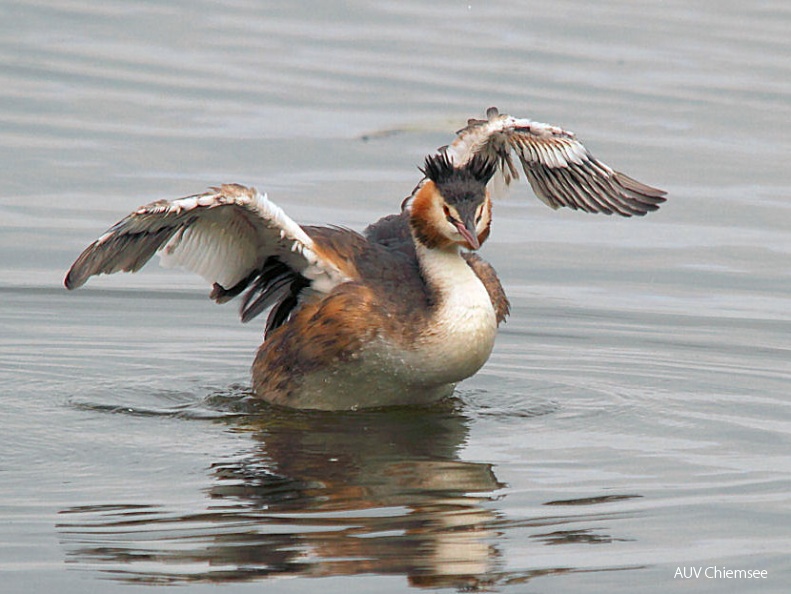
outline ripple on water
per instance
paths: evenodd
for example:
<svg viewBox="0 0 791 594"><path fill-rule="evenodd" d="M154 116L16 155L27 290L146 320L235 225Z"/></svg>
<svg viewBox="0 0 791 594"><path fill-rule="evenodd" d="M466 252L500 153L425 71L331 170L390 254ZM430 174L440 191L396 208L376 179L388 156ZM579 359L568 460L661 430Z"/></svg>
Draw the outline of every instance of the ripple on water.
<svg viewBox="0 0 791 594"><path fill-rule="evenodd" d="M67 399L67 405L76 409L94 412L128 415L138 417L175 417L187 419L215 419L230 418L252 414L259 409L259 402L247 386L235 384L224 388L195 388L188 390L163 389L160 384L147 387L139 382L132 386L108 382L106 385L97 385L91 388L82 390L78 396L72 396Z"/></svg>

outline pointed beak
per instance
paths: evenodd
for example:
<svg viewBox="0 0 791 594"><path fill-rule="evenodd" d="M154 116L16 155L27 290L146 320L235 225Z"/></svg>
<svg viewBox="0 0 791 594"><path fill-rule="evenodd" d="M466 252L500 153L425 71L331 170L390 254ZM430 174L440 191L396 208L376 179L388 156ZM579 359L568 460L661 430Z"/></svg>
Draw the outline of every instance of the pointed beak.
<svg viewBox="0 0 791 594"><path fill-rule="evenodd" d="M456 221L455 225L458 231L467 242L470 248L474 250L480 249L481 245L476 234L474 216L475 216L474 211L471 216L465 218L465 222Z"/></svg>

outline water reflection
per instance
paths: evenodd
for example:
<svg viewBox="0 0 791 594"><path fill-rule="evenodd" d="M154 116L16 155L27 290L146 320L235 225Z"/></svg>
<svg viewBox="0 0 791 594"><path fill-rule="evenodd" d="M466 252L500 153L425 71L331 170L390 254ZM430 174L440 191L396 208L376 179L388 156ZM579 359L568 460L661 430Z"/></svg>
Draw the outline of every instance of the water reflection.
<svg viewBox="0 0 791 594"><path fill-rule="evenodd" d="M405 576L412 586L476 589L495 583L514 583L549 573L575 571L571 568L539 569L518 574L506 573L498 540L513 524L499 514L497 500L505 490L488 464L460 460L460 448L466 441L470 421L456 403L433 409L314 414L268 408L265 414L233 419L231 430L250 434L254 445L241 455L212 464L213 485L206 491L210 501L204 509L185 513L163 505L115 504L74 507L62 511L63 520L58 527L69 561L80 568L98 570L119 581L138 583L236 582L283 576L321 577L369 574ZM570 520L568 515L527 522L535 531L536 542L547 544L613 542L614 536L589 532L556 529Z"/></svg>

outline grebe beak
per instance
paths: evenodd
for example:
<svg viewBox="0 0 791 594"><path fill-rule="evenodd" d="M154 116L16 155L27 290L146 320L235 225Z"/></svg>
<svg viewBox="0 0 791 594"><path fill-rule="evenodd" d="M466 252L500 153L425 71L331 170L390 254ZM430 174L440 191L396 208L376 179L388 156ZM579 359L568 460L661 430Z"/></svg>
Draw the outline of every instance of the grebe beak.
<svg viewBox="0 0 791 594"><path fill-rule="evenodd" d="M455 226L459 232L466 241L471 249L475 250L479 249L481 245L478 239L475 229L475 220L474 222L475 213L473 212L470 217L465 217L465 222L458 221L454 221Z"/></svg>

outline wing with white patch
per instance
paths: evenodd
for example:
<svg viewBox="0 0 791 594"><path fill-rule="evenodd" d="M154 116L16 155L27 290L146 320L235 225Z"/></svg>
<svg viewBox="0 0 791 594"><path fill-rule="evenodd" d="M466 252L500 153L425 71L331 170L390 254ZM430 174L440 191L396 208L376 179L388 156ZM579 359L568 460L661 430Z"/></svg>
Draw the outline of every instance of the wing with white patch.
<svg viewBox="0 0 791 594"><path fill-rule="evenodd" d="M595 213L617 214L624 216L642 215L658 209L667 192L641 183L622 173L615 171L597 159L578 141L573 133L554 126L525 119L518 119L498 112L497 108L488 108L486 120L470 119L466 127L457 133L457 139L450 145L443 148L457 167L465 165L477 154L497 163L498 173L492 183L506 188L520 176L512 155L517 157L534 192L544 203L555 209L563 206Z"/></svg>
<svg viewBox="0 0 791 594"><path fill-rule="evenodd" d="M296 303L297 293L307 287L324 293L348 279L335 264L317 253L313 239L281 209L254 189L234 184L227 184L202 194L170 201L159 201L143 206L116 224L84 250L67 273L64 283L68 289L79 288L93 275L137 271L158 252L164 267L182 267L200 275L213 285L211 297L222 304L250 287L242 305L242 318L245 322L275 303L290 305L285 312L279 306L281 323Z"/></svg>

